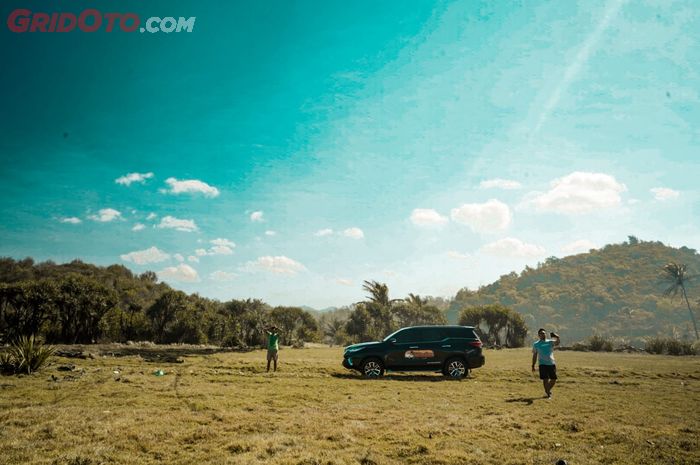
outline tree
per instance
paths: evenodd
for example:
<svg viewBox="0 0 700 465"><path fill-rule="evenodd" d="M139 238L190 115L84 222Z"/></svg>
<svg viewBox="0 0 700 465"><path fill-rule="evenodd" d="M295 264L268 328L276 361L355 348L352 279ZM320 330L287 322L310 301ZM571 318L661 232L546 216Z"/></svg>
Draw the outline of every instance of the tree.
<svg viewBox="0 0 700 465"><path fill-rule="evenodd" d="M411 294L405 299L389 299L388 285L374 281L365 281L363 287L368 293L368 300L357 303L345 326L345 330L348 335L359 341L377 340L402 327L429 324L446 324L447 320L443 312L433 305L428 305L427 300L415 294Z"/></svg>
<svg viewBox="0 0 700 465"><path fill-rule="evenodd" d="M447 323L446 317L443 312L433 305L428 305L428 299L422 298L416 294L409 293L408 297L404 299L400 302L392 306L392 314L398 328L402 327L422 325L443 325Z"/></svg>
<svg viewBox="0 0 700 465"><path fill-rule="evenodd" d="M666 264L663 268L663 278L668 284L668 288L664 291L664 295L669 296L676 296L680 290L682 296L685 301L693 326L696 337L696 340L700 340L700 336L698 334L698 330L694 314L690 306L686 290L686 284L692 277L687 274L687 268L685 264L672 263Z"/></svg>
<svg viewBox="0 0 700 465"><path fill-rule="evenodd" d="M166 342L166 334L176 321L176 315L187 308L188 304L187 297L182 291L171 291L165 293L158 298L155 303L148 308L146 313L151 321L155 338L157 342Z"/></svg>
<svg viewBox="0 0 700 465"><path fill-rule="evenodd" d="M66 343L91 343L96 342L100 335L100 327L99 323L105 313L116 305L117 298L113 290L106 287L90 277L72 273L57 281L58 292L56 297L57 317L60 329L60 341Z"/></svg>
<svg viewBox="0 0 700 465"><path fill-rule="evenodd" d="M314 340L318 331L318 324L311 314L298 307L289 307L277 306L270 313L270 318L274 324L280 328L280 342L286 345L290 345L297 341L304 342Z"/></svg>
<svg viewBox="0 0 700 465"><path fill-rule="evenodd" d="M37 335L46 321L55 316L56 310L55 302L57 291L54 281L49 280L33 281L8 284L0 284L0 335L2 339L10 341L22 336L27 337Z"/></svg>
<svg viewBox="0 0 700 465"><path fill-rule="evenodd" d="M365 280L363 286L363 290L369 293L369 302L376 304L382 307L389 307L393 301L389 299L388 286L384 283L380 283L376 281L369 281Z"/></svg>
<svg viewBox="0 0 700 465"><path fill-rule="evenodd" d="M461 325L473 326L479 330L485 343L493 345L500 346L503 342L508 347L522 347L527 333L527 328L524 320L520 314L507 307L497 304L464 308L460 314L459 323Z"/></svg>
<svg viewBox="0 0 700 465"><path fill-rule="evenodd" d="M355 304L355 309L346 323L346 330L349 335L354 336L360 341L377 340L382 338L396 329L392 312L392 305L398 300L393 300L389 298L388 286L384 283L380 283L376 281L364 281L363 288L368 294L368 300Z"/></svg>

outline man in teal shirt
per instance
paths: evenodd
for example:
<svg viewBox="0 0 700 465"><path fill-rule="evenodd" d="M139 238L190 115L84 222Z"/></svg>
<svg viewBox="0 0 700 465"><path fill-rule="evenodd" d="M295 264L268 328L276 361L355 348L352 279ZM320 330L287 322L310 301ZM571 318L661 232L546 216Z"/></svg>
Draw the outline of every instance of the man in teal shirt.
<svg viewBox="0 0 700 465"><path fill-rule="evenodd" d="M267 350L267 373L270 369L270 365L271 361L274 361L274 370L276 373L278 360L279 342L278 328L275 326L270 326L266 331L268 337Z"/></svg>
<svg viewBox="0 0 700 465"><path fill-rule="evenodd" d="M538 331L538 338L540 339L533 344L532 371L535 372L535 365L538 360L540 379L542 379L545 392L547 399L552 397L551 391L555 384L557 379L555 359L553 353L554 347L560 345L560 339L558 335L553 332L550 333L551 340L546 338L546 332L542 327Z"/></svg>

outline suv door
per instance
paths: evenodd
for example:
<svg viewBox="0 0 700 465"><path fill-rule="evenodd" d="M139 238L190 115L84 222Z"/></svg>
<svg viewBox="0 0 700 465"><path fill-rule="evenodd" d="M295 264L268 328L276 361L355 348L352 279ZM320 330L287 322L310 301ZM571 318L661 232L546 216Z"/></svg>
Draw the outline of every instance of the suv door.
<svg viewBox="0 0 700 465"><path fill-rule="evenodd" d="M441 329L441 339L436 345L436 351L438 360L443 364L449 358L455 355L455 354L464 352L464 341L459 338L464 338L464 334L460 332L460 328L446 327Z"/></svg>
<svg viewBox="0 0 700 465"><path fill-rule="evenodd" d="M389 348L386 361L386 368L403 369L410 369L423 363L422 357L423 353L419 352L421 348L421 328L407 328L395 334L393 338L389 342Z"/></svg>
<svg viewBox="0 0 700 465"><path fill-rule="evenodd" d="M440 366L444 362L445 356L445 350L443 346L445 342L445 335L441 327L427 327L421 329L419 345L419 349L417 354L420 358L417 364L425 368L432 366Z"/></svg>

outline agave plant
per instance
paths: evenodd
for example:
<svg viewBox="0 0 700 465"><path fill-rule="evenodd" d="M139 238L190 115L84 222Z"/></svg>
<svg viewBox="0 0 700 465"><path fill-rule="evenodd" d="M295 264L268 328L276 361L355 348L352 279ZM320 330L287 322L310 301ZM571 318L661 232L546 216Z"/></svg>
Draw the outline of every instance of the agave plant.
<svg viewBox="0 0 700 465"><path fill-rule="evenodd" d="M21 336L11 345L8 351L9 360L14 367L14 371L29 374L40 369L44 365L46 364L50 356L54 353L55 349L51 346L45 345L36 339L34 335L29 336Z"/></svg>

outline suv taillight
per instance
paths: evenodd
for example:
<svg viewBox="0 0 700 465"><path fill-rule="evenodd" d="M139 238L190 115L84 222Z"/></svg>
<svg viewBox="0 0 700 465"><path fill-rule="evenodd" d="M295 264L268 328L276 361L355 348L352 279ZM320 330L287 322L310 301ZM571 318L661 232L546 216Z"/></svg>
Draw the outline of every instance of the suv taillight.
<svg viewBox="0 0 700 465"><path fill-rule="evenodd" d="M482 342L479 340L475 341L474 341L467 343L470 345L477 348L481 348L482 346Z"/></svg>

